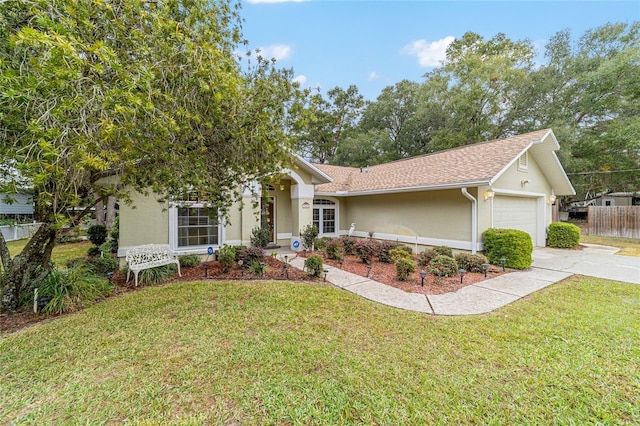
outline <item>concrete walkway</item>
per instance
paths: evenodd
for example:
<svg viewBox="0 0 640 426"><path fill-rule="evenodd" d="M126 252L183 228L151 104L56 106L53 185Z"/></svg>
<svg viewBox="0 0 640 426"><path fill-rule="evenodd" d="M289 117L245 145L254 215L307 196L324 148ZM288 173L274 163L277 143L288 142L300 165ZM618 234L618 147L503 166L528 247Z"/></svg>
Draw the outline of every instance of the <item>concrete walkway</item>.
<svg viewBox="0 0 640 426"><path fill-rule="evenodd" d="M325 265L327 272L326 280L339 287L373 301L397 308L437 315L470 315L488 313L568 277L574 274L579 274L640 284L640 258L613 255L617 249L608 247L588 245L584 250L565 250L544 248L534 249L533 255L534 263L530 270L514 272L467 286L455 292L439 295L425 295L407 292L337 268ZM305 258L296 257L293 252L281 250L280 257L287 255L290 265L303 270Z"/></svg>

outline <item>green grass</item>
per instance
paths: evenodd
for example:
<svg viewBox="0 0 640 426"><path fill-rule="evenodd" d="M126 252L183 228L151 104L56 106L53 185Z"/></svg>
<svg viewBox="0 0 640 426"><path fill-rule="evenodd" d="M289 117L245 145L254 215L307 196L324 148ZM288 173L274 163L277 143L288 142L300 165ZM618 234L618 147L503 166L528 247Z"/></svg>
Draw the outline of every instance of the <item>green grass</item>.
<svg viewBox="0 0 640 426"><path fill-rule="evenodd" d="M52 261L59 266L65 266L68 260L85 257L88 249L93 245L90 242L86 241L85 242L61 244L56 245L52 253ZM22 240L7 242L10 254L13 257L21 252L25 245L27 244L28 240L24 239Z"/></svg>
<svg viewBox="0 0 640 426"><path fill-rule="evenodd" d="M469 317L437 317L385 307L333 287L283 282L194 282L152 287L111 299L80 312L0 337L0 418L7 424L241 424L245 425L280 424L382 424L640 424L640 286L575 276L488 315Z"/></svg>
<svg viewBox="0 0 640 426"><path fill-rule="evenodd" d="M621 248L621 250L615 254L621 255L634 256L640 257L640 239L621 238L598 236L593 236L582 234L580 238L580 243L597 244Z"/></svg>

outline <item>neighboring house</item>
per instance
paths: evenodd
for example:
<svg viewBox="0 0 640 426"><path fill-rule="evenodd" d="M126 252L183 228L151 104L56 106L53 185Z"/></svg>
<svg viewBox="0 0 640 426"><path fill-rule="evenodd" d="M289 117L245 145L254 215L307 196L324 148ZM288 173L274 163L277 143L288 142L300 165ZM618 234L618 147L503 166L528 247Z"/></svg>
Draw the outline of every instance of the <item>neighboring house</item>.
<svg viewBox="0 0 640 426"><path fill-rule="evenodd" d="M20 194L0 194L0 219L22 220L27 219L32 219L34 214L33 201L33 197L25 193Z"/></svg>
<svg viewBox="0 0 640 426"><path fill-rule="evenodd" d="M392 240L410 244L415 247L446 245L455 249L475 252L483 249L482 232L491 227L520 229L529 233L535 246L545 246L547 225L551 222L551 206L558 195L575 195L574 190L555 153L559 145L552 131L547 129L509 138L481 143L361 169L309 163L299 157L295 159L295 170L288 170L284 179L271 184L259 210L251 208L256 194L244 193L242 210L238 204L230 216L230 223L224 225L208 215L197 199L177 205L158 204L155 196L134 196L135 209L125 205L120 208L120 256L124 256L128 247L149 243L168 243L173 249L188 253L207 253L207 247L217 248L223 244L249 244L252 229L262 225L271 231L272 243L288 247L299 238L299 231L311 222L317 225L321 236L348 235L351 225L355 223L354 236Z"/></svg>
<svg viewBox="0 0 640 426"><path fill-rule="evenodd" d="M640 192L611 192L609 193L603 194L594 199L594 205L599 206L640 206Z"/></svg>

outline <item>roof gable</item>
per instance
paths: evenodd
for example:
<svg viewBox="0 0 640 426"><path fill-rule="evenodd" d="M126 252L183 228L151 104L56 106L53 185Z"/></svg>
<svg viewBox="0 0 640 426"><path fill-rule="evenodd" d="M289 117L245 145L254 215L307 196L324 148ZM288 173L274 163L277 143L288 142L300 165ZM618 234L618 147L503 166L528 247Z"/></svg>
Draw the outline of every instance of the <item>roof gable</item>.
<svg viewBox="0 0 640 426"><path fill-rule="evenodd" d="M543 168L550 168L548 178L558 195L574 192L554 152L559 146L551 130L547 129L503 139L489 141L373 166L363 169L320 164L314 165L333 178L333 182L316 186L316 192L321 193L353 194L407 191L489 185L502 175L525 152L539 143L540 147L531 151L537 162L543 164Z"/></svg>

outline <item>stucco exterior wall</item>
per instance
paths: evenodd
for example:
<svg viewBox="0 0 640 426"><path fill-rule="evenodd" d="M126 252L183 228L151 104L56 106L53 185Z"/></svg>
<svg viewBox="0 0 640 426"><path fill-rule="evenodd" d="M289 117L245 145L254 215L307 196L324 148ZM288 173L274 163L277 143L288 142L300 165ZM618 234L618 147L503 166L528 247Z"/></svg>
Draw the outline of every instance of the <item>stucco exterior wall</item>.
<svg viewBox="0 0 640 426"><path fill-rule="evenodd" d="M356 235L373 232L374 237L378 234L409 237L424 237L441 240L443 244L448 241L471 241L471 202L463 196L460 190L445 190L441 191L432 191L351 197L345 198L341 203L340 210L344 217L343 228L348 229L351 223L356 223Z"/></svg>
<svg viewBox="0 0 640 426"><path fill-rule="evenodd" d="M269 196L275 197L275 209L276 227L275 231L277 244L285 247L289 245L293 230L292 225L292 220L291 185L291 181L282 179L279 183L273 184L274 190L269 192Z"/></svg>
<svg viewBox="0 0 640 426"><path fill-rule="evenodd" d="M154 194L146 196L139 193L132 193L133 207L121 202L119 214L120 214L120 238L119 245L124 248L127 247L153 243L158 244L169 244L169 232L168 203L158 203L158 196Z"/></svg>

